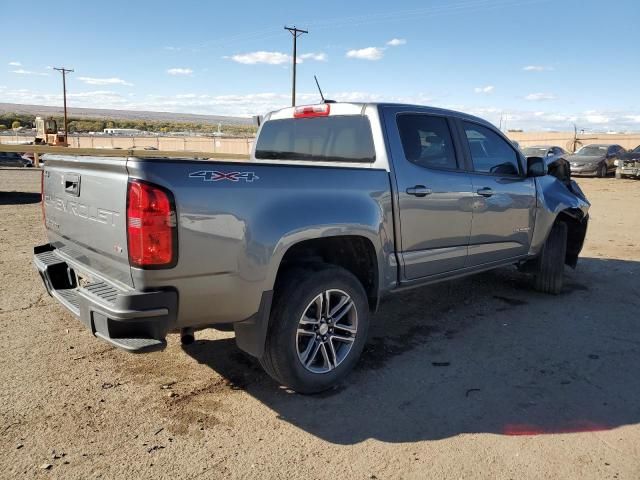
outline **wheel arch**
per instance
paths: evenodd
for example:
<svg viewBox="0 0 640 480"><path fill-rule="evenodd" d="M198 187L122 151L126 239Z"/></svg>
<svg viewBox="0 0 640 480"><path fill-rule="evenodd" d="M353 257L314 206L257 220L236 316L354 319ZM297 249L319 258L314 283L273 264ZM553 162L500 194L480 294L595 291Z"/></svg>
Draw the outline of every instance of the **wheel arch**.
<svg viewBox="0 0 640 480"><path fill-rule="evenodd" d="M565 257L565 264L573 268L577 265L579 255L583 247L588 224L588 213L586 217L580 209L572 208L568 208L559 212L555 219L554 224L561 221L567 225L567 245Z"/></svg>
<svg viewBox="0 0 640 480"><path fill-rule="evenodd" d="M379 249L374 242L378 239L365 232L357 232L343 233L335 232L335 233L312 238L299 239L289 243L278 252L278 260L271 263L278 265L271 274L268 281L276 291L277 286L287 271L295 267L304 266L311 268L315 265L327 264L341 267L352 273L361 283L365 289L371 310L376 310L379 301L381 286L381 279L384 275L384 263L380 257Z"/></svg>

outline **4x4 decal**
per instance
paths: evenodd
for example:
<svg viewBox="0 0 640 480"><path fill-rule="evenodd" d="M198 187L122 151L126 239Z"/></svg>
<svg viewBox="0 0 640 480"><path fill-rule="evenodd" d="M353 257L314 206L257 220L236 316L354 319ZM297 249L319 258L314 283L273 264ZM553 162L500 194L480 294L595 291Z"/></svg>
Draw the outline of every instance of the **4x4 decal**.
<svg viewBox="0 0 640 480"><path fill-rule="evenodd" d="M237 182L242 180L249 183L260 178L253 172L232 172L210 171L197 171L189 174L189 178L202 178L206 182L228 181Z"/></svg>

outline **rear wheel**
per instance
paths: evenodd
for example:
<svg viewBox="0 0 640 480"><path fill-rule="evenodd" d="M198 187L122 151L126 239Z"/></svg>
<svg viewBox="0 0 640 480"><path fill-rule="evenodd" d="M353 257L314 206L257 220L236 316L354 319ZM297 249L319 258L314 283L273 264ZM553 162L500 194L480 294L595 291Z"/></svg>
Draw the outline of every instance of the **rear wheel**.
<svg viewBox="0 0 640 480"><path fill-rule="evenodd" d="M359 359L366 341L369 319L369 309L365 291L358 279L344 268L322 265L314 269L297 269L288 273L278 287L270 319L270 323L264 354L260 361L267 373L280 383L300 393L315 393L331 388L347 375Z"/></svg>
<svg viewBox="0 0 640 480"><path fill-rule="evenodd" d="M536 270L534 276L534 288L541 292L553 294L557 294L561 292L563 284L565 258L566 254L567 238L567 225L563 222L556 222L553 227L544 245L537 262Z"/></svg>

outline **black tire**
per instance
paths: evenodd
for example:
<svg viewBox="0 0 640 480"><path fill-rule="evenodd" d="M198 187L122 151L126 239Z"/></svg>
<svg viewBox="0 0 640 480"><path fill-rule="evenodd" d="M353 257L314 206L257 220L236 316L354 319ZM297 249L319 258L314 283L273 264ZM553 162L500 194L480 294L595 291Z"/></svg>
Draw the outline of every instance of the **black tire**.
<svg viewBox="0 0 640 480"><path fill-rule="evenodd" d="M536 271L534 275L534 288L538 291L555 295L561 292L563 285L564 270L567 242L567 227L566 223L559 221L554 224L538 258Z"/></svg>
<svg viewBox="0 0 640 480"><path fill-rule="evenodd" d="M285 274L283 279L277 285L264 352L260 362L266 372L277 382L303 394L317 393L332 388L350 372L358 361L366 342L369 322L369 307L365 291L359 280L347 270L339 267L322 264L317 266L291 270ZM350 296L357 316L357 331L352 345L347 354L335 368L325 373L314 373L306 369L298 355L298 342L296 334L301 317L313 300L321 293L333 289L339 289Z"/></svg>
<svg viewBox="0 0 640 480"><path fill-rule="evenodd" d="M604 178L607 177L608 173L608 171L606 163L602 163L599 167L597 172L597 176L600 178Z"/></svg>

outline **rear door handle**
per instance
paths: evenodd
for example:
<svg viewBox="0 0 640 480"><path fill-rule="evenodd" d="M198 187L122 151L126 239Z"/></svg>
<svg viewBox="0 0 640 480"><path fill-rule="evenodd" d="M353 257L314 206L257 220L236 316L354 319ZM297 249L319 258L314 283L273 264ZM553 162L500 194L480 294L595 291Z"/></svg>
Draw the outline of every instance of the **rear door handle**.
<svg viewBox="0 0 640 480"><path fill-rule="evenodd" d="M417 186L407 188L406 191L407 194L412 195L418 197L424 197L431 194L432 190L428 188L423 185L415 185Z"/></svg>
<svg viewBox="0 0 640 480"><path fill-rule="evenodd" d="M492 189L488 187L485 187L477 190L477 194L484 197L491 197L495 193Z"/></svg>

